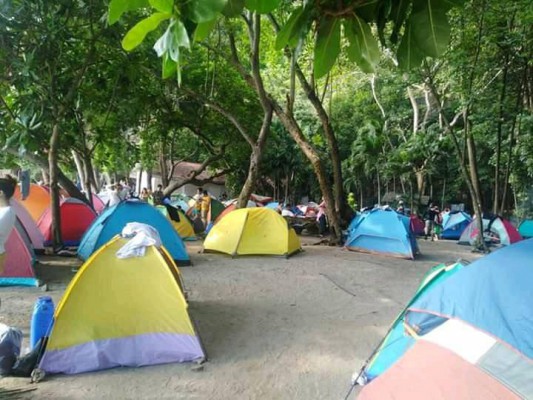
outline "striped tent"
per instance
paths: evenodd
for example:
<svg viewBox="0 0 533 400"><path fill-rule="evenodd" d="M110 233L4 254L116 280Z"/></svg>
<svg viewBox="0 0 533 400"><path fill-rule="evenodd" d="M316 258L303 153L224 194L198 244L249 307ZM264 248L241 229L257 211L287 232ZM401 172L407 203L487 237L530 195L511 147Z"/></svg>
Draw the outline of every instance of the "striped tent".
<svg viewBox="0 0 533 400"><path fill-rule="evenodd" d="M442 394L454 399L506 399L533 398L533 310L533 295L531 297L533 238L501 249L482 258L465 267L455 267L448 270L443 279L431 280L433 284L425 290L418 292L395 323L381 346L354 379L354 383L366 385L360 393L359 399L422 399L443 398Z"/></svg>

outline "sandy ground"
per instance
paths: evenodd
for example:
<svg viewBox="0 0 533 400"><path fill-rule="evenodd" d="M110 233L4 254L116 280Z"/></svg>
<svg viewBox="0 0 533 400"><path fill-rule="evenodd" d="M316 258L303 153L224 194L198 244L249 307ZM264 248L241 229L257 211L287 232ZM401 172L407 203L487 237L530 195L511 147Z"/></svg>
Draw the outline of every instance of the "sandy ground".
<svg viewBox="0 0 533 400"><path fill-rule="evenodd" d="M422 254L416 261L412 261L351 252L338 248L312 245L317 239L303 238L304 252L291 258L251 257L232 259L223 255L199 254L201 242L187 243L194 267L181 268L189 295L191 314L197 324L209 357L202 371L195 371L190 364L174 364L137 368L122 368L73 376L52 376L33 386L24 378L0 378L0 388L36 388L27 398L46 399L330 399L344 399L350 386L351 375L371 353L396 315L410 298L426 270L436 264L461 258L471 260L478 258L468 248L451 242L419 242ZM23 347L27 347L31 314L34 301L45 293L38 288L0 288L0 322L23 329L25 337ZM78 263L75 259L43 257L37 269L39 276L48 286L48 292L57 304Z"/></svg>

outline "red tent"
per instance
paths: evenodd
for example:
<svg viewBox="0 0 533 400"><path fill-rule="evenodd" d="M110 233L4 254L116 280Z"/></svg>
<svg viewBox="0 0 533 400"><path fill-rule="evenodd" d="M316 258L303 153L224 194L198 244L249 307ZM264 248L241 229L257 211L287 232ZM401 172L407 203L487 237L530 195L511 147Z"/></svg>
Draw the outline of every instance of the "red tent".
<svg viewBox="0 0 533 400"><path fill-rule="evenodd" d="M88 205L77 199L73 198L67 198L60 203L61 229L63 243L68 246L78 246L83 235L96 217L96 213ZM52 213L49 207L45 212L39 221L38 226L45 238L45 245L51 245L52 241Z"/></svg>
<svg viewBox="0 0 533 400"><path fill-rule="evenodd" d="M5 270L0 276L0 286L10 286L14 285L19 286L38 286L38 282L35 276L33 268L34 258L35 260L33 251L25 241L23 237L25 233L19 221L17 221L8 238L5 245L6 253L5 266Z"/></svg>
<svg viewBox="0 0 533 400"><path fill-rule="evenodd" d="M425 225L424 221L422 219L415 215L411 215L410 218L410 226L411 230L415 235L420 236L424 235L424 231Z"/></svg>

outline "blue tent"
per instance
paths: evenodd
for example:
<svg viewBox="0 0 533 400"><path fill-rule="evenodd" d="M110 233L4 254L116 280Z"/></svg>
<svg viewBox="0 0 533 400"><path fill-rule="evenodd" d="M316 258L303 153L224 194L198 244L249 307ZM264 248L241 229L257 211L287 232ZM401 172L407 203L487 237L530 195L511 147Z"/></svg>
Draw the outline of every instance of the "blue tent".
<svg viewBox="0 0 533 400"><path fill-rule="evenodd" d="M423 294L440 284L463 268L462 263L456 263L449 265L442 264L434 267L427 273L412 299L397 317L389 329L387 334L382 341L360 373L360 383L367 383L382 374L404 354L415 343L415 339L411 336L405 334L404 324L405 322L405 315L409 307Z"/></svg>
<svg viewBox="0 0 533 400"><path fill-rule="evenodd" d="M465 228L468 226L472 219L469 215L461 211L454 212L448 213L443 216L443 229L441 235L443 239L459 240L460 237Z"/></svg>
<svg viewBox="0 0 533 400"><path fill-rule="evenodd" d="M525 220L520 223L520 224L518 228L518 231L523 238L533 238L533 220Z"/></svg>
<svg viewBox="0 0 533 400"><path fill-rule="evenodd" d="M530 361L533 357L533 297L530 292L533 279L533 269L530 261L533 256L533 238L507 246L465 266L459 263L448 266L437 266L429 272L412 299L394 322L386 336L355 379L358 384L365 384L383 374L406 354L418 342L432 341L451 350L457 354L470 355L469 362L496 377L518 394L533 393L533 384L531 380L533 365ZM522 398L531 398L526 395Z"/></svg>
<svg viewBox="0 0 533 400"><path fill-rule="evenodd" d="M277 209L280 203L278 202L272 201L274 202L270 202L265 205L265 207L275 210Z"/></svg>
<svg viewBox="0 0 533 400"><path fill-rule="evenodd" d="M350 224L348 234L348 238L345 245L349 250L353 250L365 252L379 253L413 259L418 250L416 239L410 229L410 219L391 210L387 211L376 209L370 211L359 214Z"/></svg>
<svg viewBox="0 0 533 400"><path fill-rule="evenodd" d="M127 223L134 222L145 223L157 229L161 238L163 244L178 265L190 265L190 259L188 255L184 244L182 240L167 218L153 206L147 203L136 200L127 200L104 210L93 223L84 235L78 249L78 256L83 260L88 259L92 254L116 235L121 233L122 230Z"/></svg>
<svg viewBox="0 0 533 400"><path fill-rule="evenodd" d="M533 238L512 244L496 251L476 261L459 273L447 280L446 284L435 288L412 304L413 312L409 314L410 324L421 328L419 333L423 334L424 330L438 325L448 318L457 318L501 340L527 356L533 359L533 295L532 297L533 267L531 261L533 257Z"/></svg>

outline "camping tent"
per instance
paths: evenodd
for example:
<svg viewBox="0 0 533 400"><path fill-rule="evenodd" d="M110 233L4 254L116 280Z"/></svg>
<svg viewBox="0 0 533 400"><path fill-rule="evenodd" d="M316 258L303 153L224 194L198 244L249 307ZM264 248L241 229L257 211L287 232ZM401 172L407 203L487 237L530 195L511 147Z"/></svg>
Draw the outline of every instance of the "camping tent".
<svg viewBox="0 0 533 400"><path fill-rule="evenodd" d="M415 214L412 214L409 216L410 220L410 228L412 232L413 232L415 236L423 236L425 233L425 224L423 220Z"/></svg>
<svg viewBox="0 0 533 400"><path fill-rule="evenodd" d="M441 264L434 267L425 275L414 296L394 321L386 335L357 377L362 384L368 383L383 373L406 352L405 351L413 345L415 341L411 336L405 334L404 330L405 315L410 305L422 295L436 285L440 284L464 267L462 263L454 263L450 265Z"/></svg>
<svg viewBox="0 0 533 400"><path fill-rule="evenodd" d="M400 340L406 344L403 348L396 346L391 359L386 356L388 350L382 346L370 362L355 379L360 385L370 382L362 391L358 399L404 398L419 399L443 398L442 393L449 394L449 398L502 399L533 398L533 323L533 299L531 295L533 239L511 245L477 260L468 266L452 270L421 292L409 303L402 317ZM382 369L375 369L376 363L381 363Z"/></svg>
<svg viewBox="0 0 533 400"><path fill-rule="evenodd" d="M96 213L92 210L90 206L80 200L73 198L65 198L60 204L61 232L63 243L68 246L78 246L82 237L96 217ZM51 245L53 240L52 233L52 213L51 208L47 209L38 222L38 226L45 239L45 245Z"/></svg>
<svg viewBox="0 0 533 400"><path fill-rule="evenodd" d="M387 211L378 209L374 209L360 214L350 223L348 235L345 245L347 249L351 250L374 253L396 256L413 259L418 251L417 243L413 233L410 228L410 219L391 210Z"/></svg>
<svg viewBox="0 0 533 400"><path fill-rule="evenodd" d="M23 228L29 239L32 248L36 251L44 251L44 237L38 227L36 223L32 218L28 211L19 202L14 199L11 199L10 203L14 210L17 218Z"/></svg>
<svg viewBox="0 0 533 400"><path fill-rule="evenodd" d="M215 251L229 254L233 256L238 255L282 255L289 256L301 249L300 241L294 230L288 226L286 220L273 210L263 207L261 208L248 208L235 210L227 215L212 227L204 242L204 251Z"/></svg>
<svg viewBox="0 0 533 400"><path fill-rule="evenodd" d="M486 241L498 243L505 245L509 245L522 240L521 236L513 225L508 221L500 217L496 217L490 220L484 218L483 221L484 237ZM468 226L464 230L459 239L459 244L468 244L473 245L478 235L477 220L472 220Z"/></svg>
<svg viewBox="0 0 533 400"><path fill-rule="evenodd" d="M458 240L464 230L470 223L472 219L469 215L461 211L446 213L443 217L443 227L441 235L442 239L447 239Z"/></svg>
<svg viewBox="0 0 533 400"><path fill-rule="evenodd" d="M6 256L4 268L4 272L0 276L0 286L38 286L38 281L35 276L33 265L35 261L35 255L29 242L29 238L26 233L19 220L17 220L5 244Z"/></svg>
<svg viewBox="0 0 533 400"><path fill-rule="evenodd" d="M28 211L35 222L38 222L40 218L43 214L49 207L51 202L50 197L49 188L35 184L31 184L29 194L27 198L23 200L22 195L20 191L18 185L16 189L13 197L23 205Z"/></svg>
<svg viewBox="0 0 533 400"><path fill-rule="evenodd" d="M86 261L70 283L55 313L54 323L40 367L44 372L73 374L122 366L133 367L176 362L198 361L206 358L201 342L188 313L188 306L182 291L179 271L164 248L148 247L144 256L118 259L115 254L128 240L117 236L100 249Z"/></svg>
<svg viewBox="0 0 533 400"><path fill-rule="evenodd" d="M96 194L94 193L92 193L92 201L93 207L96 213L99 214L104 210L106 206L102 199Z"/></svg>
<svg viewBox="0 0 533 400"><path fill-rule="evenodd" d="M196 238L194 230L192 223L189 219L185 214L185 213L170 205L159 205L155 207L171 222L171 223L182 239L186 240L191 239L195 240Z"/></svg>
<svg viewBox="0 0 533 400"><path fill-rule="evenodd" d="M521 222L519 226L518 231L521 236L525 238L532 238L533 236L533 220L525 220Z"/></svg>
<svg viewBox="0 0 533 400"><path fill-rule="evenodd" d="M158 232L164 245L170 253L175 261L180 265L190 265L190 260L182 240L169 221L154 207L147 203L137 200L127 200L104 210L93 223L86 232L81 241L78 251L78 256L83 260L87 260L89 256L106 243L117 234L121 233L125 225L130 222L138 222L148 224L154 227Z"/></svg>
<svg viewBox="0 0 533 400"><path fill-rule="evenodd" d="M237 209L236 206L238 200L234 199L229 202L225 207L225 208L218 216L214 221L215 224L219 222L224 216ZM258 205L254 202L249 200L247 203L247 208L254 208Z"/></svg>

